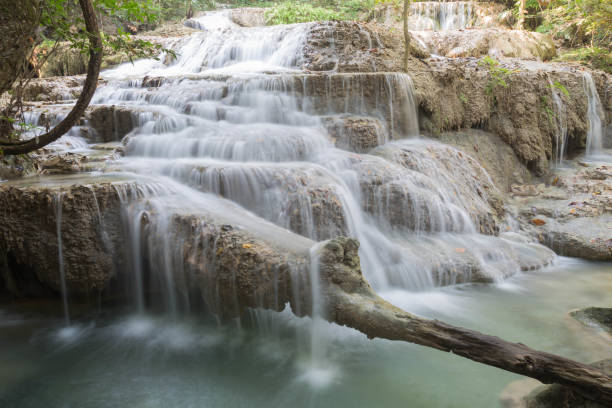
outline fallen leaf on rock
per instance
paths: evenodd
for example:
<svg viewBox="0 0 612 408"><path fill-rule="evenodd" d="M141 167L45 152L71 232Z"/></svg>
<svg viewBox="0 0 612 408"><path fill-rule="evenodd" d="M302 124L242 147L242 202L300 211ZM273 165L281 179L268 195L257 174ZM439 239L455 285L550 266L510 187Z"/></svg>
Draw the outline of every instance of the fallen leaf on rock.
<svg viewBox="0 0 612 408"><path fill-rule="evenodd" d="M248 243L245 244L244 243L242 247L245 249L249 249L253 247L253 245Z"/></svg>
<svg viewBox="0 0 612 408"><path fill-rule="evenodd" d="M464 248L455 248L455 251L458 253L465 253L466 251L466 249Z"/></svg>
<svg viewBox="0 0 612 408"><path fill-rule="evenodd" d="M544 220L536 218L535 218L531 220L532 224L536 225L537 226L541 226L546 224L546 222Z"/></svg>

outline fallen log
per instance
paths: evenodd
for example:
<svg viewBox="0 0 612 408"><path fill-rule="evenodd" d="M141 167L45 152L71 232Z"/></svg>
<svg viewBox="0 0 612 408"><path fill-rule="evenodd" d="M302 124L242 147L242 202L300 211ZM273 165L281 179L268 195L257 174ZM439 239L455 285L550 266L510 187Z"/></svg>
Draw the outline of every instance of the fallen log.
<svg viewBox="0 0 612 408"><path fill-rule="evenodd" d="M588 399L612 407L612 377L591 366L552 354L532 349L521 343L512 343L496 337L454 326L435 320L420 318L394 306L377 295L363 277L360 271L358 253L358 242L350 239L339 238L326 243L322 254L320 276L327 304L327 320L359 330L370 338L377 337L414 343L461 356L477 362L536 379L545 384L560 384L568 387Z"/></svg>

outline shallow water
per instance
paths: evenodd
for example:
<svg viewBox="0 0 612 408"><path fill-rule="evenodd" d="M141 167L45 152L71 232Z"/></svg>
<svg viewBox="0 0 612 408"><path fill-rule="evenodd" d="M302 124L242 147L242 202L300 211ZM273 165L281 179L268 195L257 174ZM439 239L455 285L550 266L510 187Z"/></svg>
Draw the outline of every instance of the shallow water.
<svg viewBox="0 0 612 408"><path fill-rule="evenodd" d="M7 407L209 407L394 407L496 407L500 393L509 383L522 377L455 356L414 345L383 340L370 340L356 331L325 323L316 330L327 341L326 358L313 364L306 339L311 326L309 319L297 318L287 311L280 314L257 312L242 320L241 329L234 323L218 326L201 315L172 319L163 316L123 314L119 312L75 320L69 328L63 327L59 304L54 317L21 312L7 306L0 313L0 406ZM553 267L512 278L499 285L465 285L418 293L396 290L382 295L396 304L420 315L438 318L582 361L589 362L612 356L612 342L592 329L585 329L566 314L569 310L591 306L612 306L612 264L560 258Z"/></svg>

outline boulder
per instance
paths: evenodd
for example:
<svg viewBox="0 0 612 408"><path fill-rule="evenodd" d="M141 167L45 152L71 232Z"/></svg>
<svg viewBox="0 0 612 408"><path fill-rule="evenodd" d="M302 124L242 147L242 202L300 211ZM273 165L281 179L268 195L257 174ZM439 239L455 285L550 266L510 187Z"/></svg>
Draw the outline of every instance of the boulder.
<svg viewBox="0 0 612 408"><path fill-rule="evenodd" d="M331 116L323 118L323 122L330 136L334 140L336 147L347 150L359 153L365 153L378 146L385 143L387 139L387 131L381 121L375 118L343 115L341 116Z"/></svg>
<svg viewBox="0 0 612 408"><path fill-rule="evenodd" d="M571 316L582 323L587 326L595 326L611 334L612 334L612 308L589 307L584 309L577 310L570 312Z"/></svg>
<svg viewBox="0 0 612 408"><path fill-rule="evenodd" d="M91 141L105 143L113 141L119 141L139 125L137 116L132 109L126 107L111 105L113 106L95 106L88 112L86 116L91 133L89 137Z"/></svg>

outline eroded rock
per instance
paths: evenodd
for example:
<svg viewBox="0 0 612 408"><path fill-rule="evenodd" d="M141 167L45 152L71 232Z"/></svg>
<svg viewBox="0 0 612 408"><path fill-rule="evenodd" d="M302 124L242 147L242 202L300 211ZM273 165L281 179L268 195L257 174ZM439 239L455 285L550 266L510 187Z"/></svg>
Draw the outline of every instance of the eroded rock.
<svg viewBox="0 0 612 408"><path fill-rule="evenodd" d="M101 142L105 143L120 140L138 126L138 119L133 110L126 107L118 106L96 106L86 115L90 129L93 131L89 138L93 142Z"/></svg>
<svg viewBox="0 0 612 408"><path fill-rule="evenodd" d="M589 307L584 309L577 310L570 312L571 316L586 326L595 326L606 331L612 335L612 308Z"/></svg>
<svg viewBox="0 0 612 408"><path fill-rule="evenodd" d="M387 130L382 123L378 119L369 117L347 116L338 116L324 117L323 121L326 128L335 143L336 147L347 150L359 153L365 153L378 146L385 143L387 138Z"/></svg>

